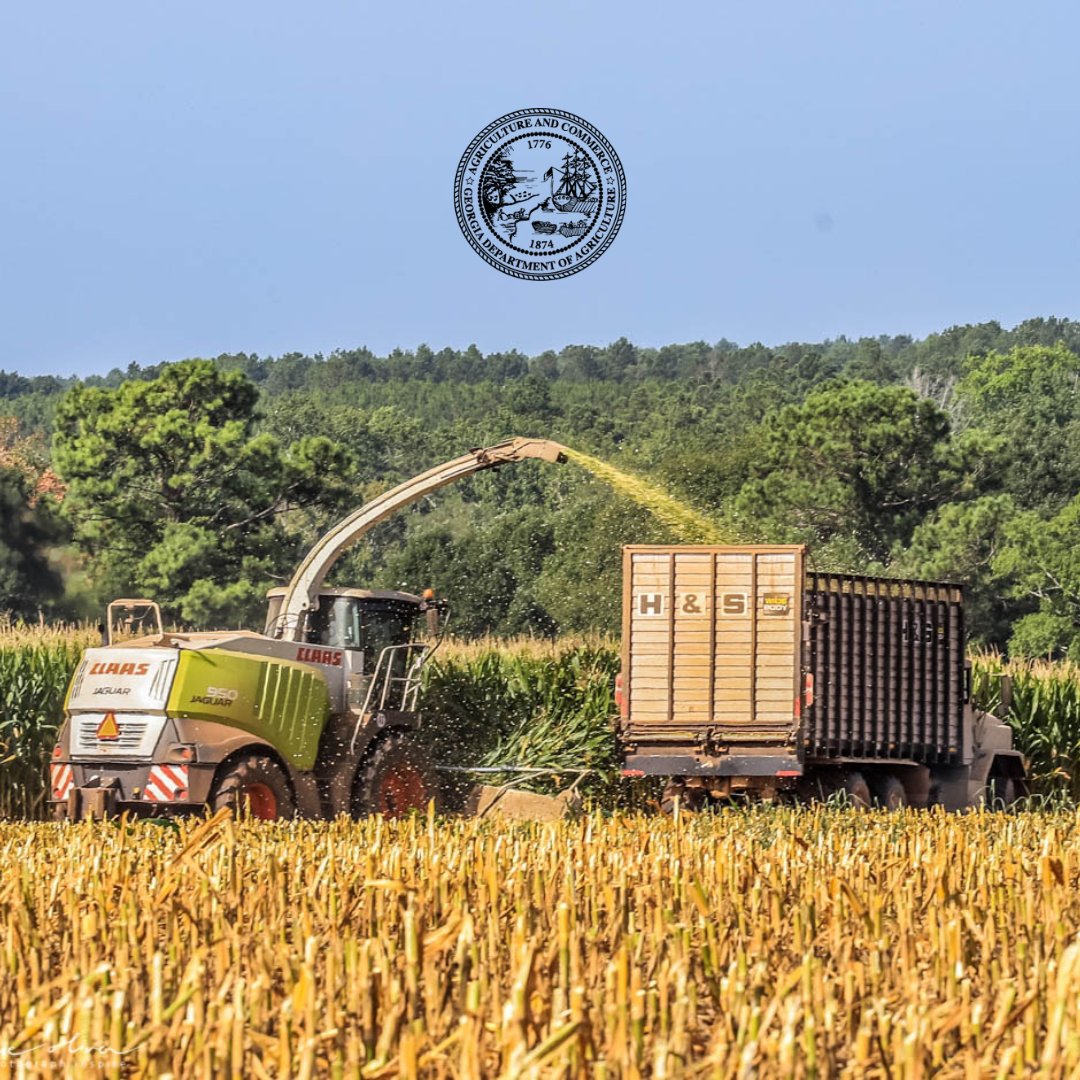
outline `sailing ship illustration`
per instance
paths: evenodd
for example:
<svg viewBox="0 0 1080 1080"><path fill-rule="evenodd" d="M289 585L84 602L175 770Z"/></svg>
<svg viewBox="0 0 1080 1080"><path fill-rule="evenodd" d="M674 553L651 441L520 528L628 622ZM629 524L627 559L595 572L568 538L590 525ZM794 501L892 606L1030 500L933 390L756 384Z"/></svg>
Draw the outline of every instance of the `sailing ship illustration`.
<svg viewBox="0 0 1080 1080"><path fill-rule="evenodd" d="M572 224L566 223L562 224L558 230L561 236L569 238L583 236L588 230L588 222L584 219L580 219Z"/></svg>
<svg viewBox="0 0 1080 1080"><path fill-rule="evenodd" d="M549 168L542 179L551 180L551 201L557 210L564 213L581 213L591 215L596 211L599 200L597 192L599 187L598 181L594 178L593 167L588 157L578 148L572 153L565 154L563 159L564 169ZM562 178L556 189L554 181L554 172L561 172Z"/></svg>

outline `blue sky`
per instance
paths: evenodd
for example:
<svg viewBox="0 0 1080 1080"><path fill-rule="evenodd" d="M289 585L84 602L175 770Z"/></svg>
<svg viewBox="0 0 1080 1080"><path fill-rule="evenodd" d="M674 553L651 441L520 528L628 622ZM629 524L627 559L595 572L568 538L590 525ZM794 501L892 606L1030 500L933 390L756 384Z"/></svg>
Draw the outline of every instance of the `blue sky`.
<svg viewBox="0 0 1080 1080"><path fill-rule="evenodd" d="M1008 325L1035 314L1079 315L1080 252L1077 40L1080 10L1064 3L922 2L650 3L361 4L338 2L32 4L23 0L6 8L0 30L0 367L25 373L80 373L228 351L323 351L366 344L377 352L420 344L540 351L576 342L605 343L623 335L647 346L695 339L777 342L884 333L922 334L956 323L996 318ZM504 113L538 104L584 115L609 137L626 169L629 196L622 232L599 262L563 282L523 282L498 273L474 254L458 230L451 202L458 156L481 128Z"/></svg>

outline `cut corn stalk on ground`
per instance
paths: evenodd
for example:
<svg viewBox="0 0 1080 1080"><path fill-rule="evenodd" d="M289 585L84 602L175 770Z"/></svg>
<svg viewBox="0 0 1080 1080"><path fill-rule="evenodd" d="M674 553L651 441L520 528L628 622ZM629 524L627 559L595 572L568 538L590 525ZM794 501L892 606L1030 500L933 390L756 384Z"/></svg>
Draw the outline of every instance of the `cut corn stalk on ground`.
<svg viewBox="0 0 1080 1080"><path fill-rule="evenodd" d="M592 814L571 822L531 824L417 816L400 822L248 823L221 816L165 829L146 824L0 825L0 1076L609 1077L1066 1077L1080 1072L1080 813L870 813L822 809L734 811L675 818Z"/></svg>

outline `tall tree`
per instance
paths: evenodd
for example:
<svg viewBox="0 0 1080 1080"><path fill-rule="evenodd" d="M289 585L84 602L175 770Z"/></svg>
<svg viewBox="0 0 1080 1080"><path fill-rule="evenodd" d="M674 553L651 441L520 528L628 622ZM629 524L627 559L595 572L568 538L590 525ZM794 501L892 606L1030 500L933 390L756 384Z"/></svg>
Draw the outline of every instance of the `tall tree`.
<svg viewBox="0 0 1080 1080"><path fill-rule="evenodd" d="M1003 649L1008 641L1011 621L1032 608L1033 604L1021 594L1010 597L1015 583L1008 571L997 559L1008 544L1008 530L1017 512L1014 501L1010 495L995 494L964 502L946 504L929 516L916 528L906 549L896 547L889 570L898 576L960 582L966 586L965 623L974 641Z"/></svg>
<svg viewBox="0 0 1080 1080"><path fill-rule="evenodd" d="M493 206L500 206L504 204L505 197L518 181L513 162L503 151L499 151L489 162L482 173L482 181L486 202Z"/></svg>
<svg viewBox="0 0 1080 1080"><path fill-rule="evenodd" d="M343 451L324 436L307 436L284 448L270 435L254 433L257 388L239 371L223 372L211 362L198 360L168 365L155 380L124 382L117 390L73 388L58 407L54 440L54 463L69 487L63 510L73 524L75 541L89 559L92 575L104 590L155 594L178 616L192 624L225 624L258 619L264 591L276 575L287 574L298 551L298 538L285 532L282 520L289 511L326 502L341 495L333 481L343 463Z"/></svg>
<svg viewBox="0 0 1080 1080"><path fill-rule="evenodd" d="M22 617L33 617L39 612L51 608L62 592L62 581L48 559L48 550L62 539L62 531L49 503L37 501L26 478L17 470L0 466L0 612Z"/></svg>
<svg viewBox="0 0 1080 1080"><path fill-rule="evenodd" d="M967 360L965 375L956 388L970 423L1000 435L1002 442L1000 467L1003 484L1022 506L1035 508L1051 514L1059 510L1080 487L1080 357L1061 344L1050 347L1038 345L1017 347L1006 353L994 352Z"/></svg>
<svg viewBox="0 0 1080 1080"><path fill-rule="evenodd" d="M1015 623L1009 645L1010 651L1029 656L1065 655L1080 661L1080 495L1076 495L1061 511L1048 520L1031 511L1017 515L1006 529L1007 543L994 560L995 568L1013 579L1012 595L1038 602L1038 610Z"/></svg>
<svg viewBox="0 0 1080 1080"><path fill-rule="evenodd" d="M950 436L949 418L937 407L905 388L854 382L827 385L809 394L802 404L788 406L769 415L763 422L764 436L760 456L754 465L755 476L742 487L735 508L747 531L782 539L827 542L838 536L852 536L866 557L883 562L894 544L907 542L915 526L937 505L973 490L986 445L958 445Z"/></svg>

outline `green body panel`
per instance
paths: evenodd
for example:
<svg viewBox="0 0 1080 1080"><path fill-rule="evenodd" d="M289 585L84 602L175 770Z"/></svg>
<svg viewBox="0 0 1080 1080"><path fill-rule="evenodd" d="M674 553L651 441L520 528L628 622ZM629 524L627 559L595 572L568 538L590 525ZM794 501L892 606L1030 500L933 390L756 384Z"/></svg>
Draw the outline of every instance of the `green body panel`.
<svg viewBox="0 0 1080 1080"><path fill-rule="evenodd" d="M320 737L329 716L329 694L322 674L307 665L270 657L250 656L217 649L181 650L176 673L166 710L173 717L222 722L271 742L289 764L300 769L311 769L315 764Z"/></svg>

